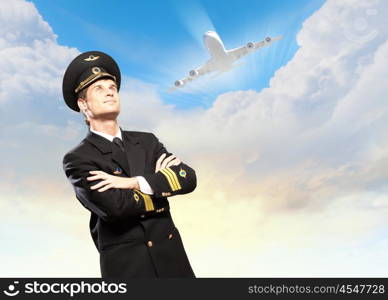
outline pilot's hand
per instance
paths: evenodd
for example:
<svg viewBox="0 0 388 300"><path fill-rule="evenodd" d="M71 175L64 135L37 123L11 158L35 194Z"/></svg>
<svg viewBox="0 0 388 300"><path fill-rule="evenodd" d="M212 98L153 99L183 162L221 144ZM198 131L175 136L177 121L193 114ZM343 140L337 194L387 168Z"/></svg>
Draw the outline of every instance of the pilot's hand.
<svg viewBox="0 0 388 300"><path fill-rule="evenodd" d="M90 181L98 180L102 180L102 181L95 185L91 186L92 191L93 190L98 189L99 192L102 192L112 188L127 189L140 189L138 182L138 180L134 177L131 178L127 177L122 177L111 175L102 171L90 171L89 173L93 175L94 176L87 177L87 180Z"/></svg>
<svg viewBox="0 0 388 300"><path fill-rule="evenodd" d="M163 153L156 162L155 173L162 169L169 167L173 165L179 165L181 162L181 160L173 155L170 156L166 158L166 153Z"/></svg>

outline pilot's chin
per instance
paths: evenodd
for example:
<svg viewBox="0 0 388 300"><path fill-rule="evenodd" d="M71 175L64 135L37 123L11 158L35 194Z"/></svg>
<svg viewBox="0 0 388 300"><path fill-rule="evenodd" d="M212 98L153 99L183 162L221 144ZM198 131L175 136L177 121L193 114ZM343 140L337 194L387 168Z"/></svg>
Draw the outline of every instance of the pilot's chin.
<svg viewBox="0 0 388 300"><path fill-rule="evenodd" d="M118 116L120 113L120 109L118 109L112 110L114 109L103 112L98 116L102 119L109 120L116 120Z"/></svg>

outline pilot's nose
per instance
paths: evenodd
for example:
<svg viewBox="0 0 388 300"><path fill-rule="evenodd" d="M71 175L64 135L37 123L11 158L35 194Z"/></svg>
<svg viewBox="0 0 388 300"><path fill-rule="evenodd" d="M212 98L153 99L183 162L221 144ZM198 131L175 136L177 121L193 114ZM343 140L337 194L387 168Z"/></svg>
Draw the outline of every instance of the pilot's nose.
<svg viewBox="0 0 388 300"><path fill-rule="evenodd" d="M107 90L106 88L106 96L113 96L113 94L114 94L112 90L108 88Z"/></svg>

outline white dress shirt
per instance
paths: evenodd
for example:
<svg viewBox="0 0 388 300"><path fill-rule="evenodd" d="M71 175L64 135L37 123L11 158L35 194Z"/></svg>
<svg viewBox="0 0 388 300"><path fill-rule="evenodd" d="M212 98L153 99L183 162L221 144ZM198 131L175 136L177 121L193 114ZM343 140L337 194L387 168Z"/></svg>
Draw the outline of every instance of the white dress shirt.
<svg viewBox="0 0 388 300"><path fill-rule="evenodd" d="M137 178L141 192L152 195L153 193L153 191L149 184L143 176L135 176L135 178ZM107 139L112 142L115 137L118 137L121 141L122 139L122 135L121 130L118 130L118 131L115 136L101 132L93 130L94 129L90 128L90 131Z"/></svg>

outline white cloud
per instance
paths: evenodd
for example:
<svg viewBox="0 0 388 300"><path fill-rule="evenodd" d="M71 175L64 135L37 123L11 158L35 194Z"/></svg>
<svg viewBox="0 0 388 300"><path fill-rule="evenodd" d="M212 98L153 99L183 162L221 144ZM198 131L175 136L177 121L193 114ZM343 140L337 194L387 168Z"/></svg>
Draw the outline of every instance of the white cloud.
<svg viewBox="0 0 388 300"><path fill-rule="evenodd" d="M2 1L0 9L0 13L1 27L0 31L1 41L0 43L1 49L17 46L30 44L37 40L45 40L49 39L51 40L55 39L55 36L47 22L44 21L33 4L22 0L14 0L12 1Z"/></svg>
<svg viewBox="0 0 388 300"><path fill-rule="evenodd" d="M17 124L23 119L35 120L42 124L44 120L51 122L58 121L56 114L60 112L58 107L63 106L61 91L62 78L65 67L78 52L76 49L58 45L56 41L56 37L49 25L42 18L32 3L20 0L13 1L2 1L0 8L0 67L2 71L0 75L0 97L2 120L4 124Z"/></svg>

